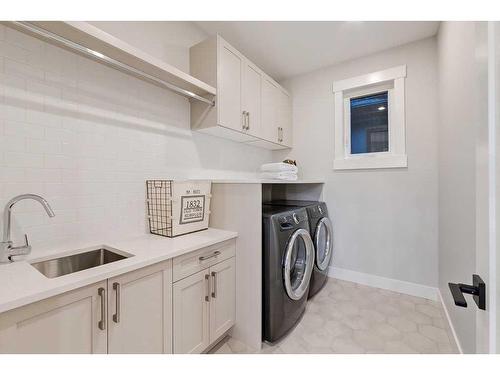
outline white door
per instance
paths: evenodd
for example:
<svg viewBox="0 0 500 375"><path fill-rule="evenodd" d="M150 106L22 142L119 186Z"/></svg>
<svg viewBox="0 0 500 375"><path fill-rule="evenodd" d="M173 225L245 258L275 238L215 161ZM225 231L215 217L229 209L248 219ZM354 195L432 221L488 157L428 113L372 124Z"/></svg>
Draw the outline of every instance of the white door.
<svg viewBox="0 0 500 375"><path fill-rule="evenodd" d="M498 285L496 280L497 268L496 259L498 255L496 244L498 222L495 216L495 207L500 199L500 192L498 188L500 159L497 150L498 135L494 134L498 128L498 121L500 90L498 75L500 71L500 22L476 22L476 61L478 72L477 78L478 108L477 112L476 151L476 263L473 273L479 275L486 284L486 306L485 310L478 309L473 301L470 305L476 309L476 353L500 353L499 334L497 327L499 309L497 297Z"/></svg>
<svg viewBox="0 0 500 375"><path fill-rule="evenodd" d="M202 353L209 345L209 314L210 292L210 277L208 268L178 281L173 284L173 335L174 339L173 350L175 354L192 353Z"/></svg>
<svg viewBox="0 0 500 375"><path fill-rule="evenodd" d="M236 50L222 40L218 48L218 55L219 61L217 73L218 77L217 81L218 85L217 90L218 124L225 127L240 131L244 131L245 124L242 106L242 68L243 64L242 57Z"/></svg>
<svg viewBox="0 0 500 375"><path fill-rule="evenodd" d="M22 353L41 354L46 353L61 354L65 353L78 354L106 353L107 332L106 327L106 281L98 283L19 308L0 315L0 353Z"/></svg>
<svg viewBox="0 0 500 375"><path fill-rule="evenodd" d="M172 283L172 270L171 261L167 261L113 278L108 280L108 352L113 354L126 353L142 353L146 354L171 353L172 301L171 293Z"/></svg>
<svg viewBox="0 0 500 375"><path fill-rule="evenodd" d="M461 23L445 22L442 26L443 36L440 40L450 52L441 57L440 114L442 129L441 139L451 140L449 148L446 142L440 143L440 147L446 147L440 156L445 162L440 167L440 275L450 287L442 295L462 351L466 353L499 353L497 264L498 260L498 222L496 218L500 196L498 188L500 162L498 148L498 99L500 95L498 75L499 70L500 34L498 22L479 22ZM484 298L469 295L483 290L478 287L478 276L484 281Z"/></svg>
<svg viewBox="0 0 500 375"><path fill-rule="evenodd" d="M245 123L246 123L245 130L248 133L255 136L261 136L261 74L257 67L245 60L244 64L242 88L243 96L243 110L246 116Z"/></svg>
<svg viewBox="0 0 500 375"><path fill-rule="evenodd" d="M235 319L235 259L233 257L215 265L210 268L211 284L210 321L210 339L211 343L218 339L222 335L230 328L234 325Z"/></svg>
<svg viewBox="0 0 500 375"><path fill-rule="evenodd" d="M279 88L270 80L264 76L262 78L261 96L262 100L262 120L261 129L262 138L275 143L279 143L280 137L281 136L280 125L278 121L278 112L277 108L278 96Z"/></svg>

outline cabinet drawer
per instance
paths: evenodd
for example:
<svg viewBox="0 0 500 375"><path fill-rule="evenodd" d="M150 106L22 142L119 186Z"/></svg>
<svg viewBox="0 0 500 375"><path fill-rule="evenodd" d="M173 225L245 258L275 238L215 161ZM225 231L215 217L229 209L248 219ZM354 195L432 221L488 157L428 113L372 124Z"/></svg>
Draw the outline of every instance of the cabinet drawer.
<svg viewBox="0 0 500 375"><path fill-rule="evenodd" d="M197 251L188 253L180 256L173 259L173 281L176 281L191 275L224 260L234 256L235 254L235 238L227 241L204 248Z"/></svg>

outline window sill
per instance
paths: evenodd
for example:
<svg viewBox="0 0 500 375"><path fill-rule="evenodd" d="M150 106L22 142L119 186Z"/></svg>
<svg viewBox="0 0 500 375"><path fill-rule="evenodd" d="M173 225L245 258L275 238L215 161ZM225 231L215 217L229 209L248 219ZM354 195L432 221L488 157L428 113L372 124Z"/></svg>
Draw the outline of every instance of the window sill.
<svg viewBox="0 0 500 375"><path fill-rule="evenodd" d="M343 159L334 159L334 170L344 170L367 169L399 168L407 168L407 155L386 154L384 155L366 155L359 157L351 157Z"/></svg>

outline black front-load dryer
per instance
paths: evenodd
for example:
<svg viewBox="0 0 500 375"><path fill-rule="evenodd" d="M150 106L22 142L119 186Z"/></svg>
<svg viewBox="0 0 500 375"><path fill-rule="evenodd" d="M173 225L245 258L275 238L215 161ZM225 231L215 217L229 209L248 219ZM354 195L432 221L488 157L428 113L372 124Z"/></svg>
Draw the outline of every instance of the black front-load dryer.
<svg viewBox="0 0 500 375"><path fill-rule="evenodd" d="M309 222L305 208L299 208L275 206L263 206L263 266L262 270L263 274L263 328L263 340L270 343L276 342L289 332L299 321L305 309L308 296L310 279L314 266L314 246L309 231Z"/></svg>
<svg viewBox="0 0 500 375"><path fill-rule="evenodd" d="M328 279L328 268L332 260L333 248L333 231L332 224L328 215L328 210L325 202L298 200L277 200L265 203L265 205L272 206L278 206L301 207L306 208L309 221L310 232L315 248L315 263L313 272L311 277L309 293L309 299L316 294L324 287Z"/></svg>

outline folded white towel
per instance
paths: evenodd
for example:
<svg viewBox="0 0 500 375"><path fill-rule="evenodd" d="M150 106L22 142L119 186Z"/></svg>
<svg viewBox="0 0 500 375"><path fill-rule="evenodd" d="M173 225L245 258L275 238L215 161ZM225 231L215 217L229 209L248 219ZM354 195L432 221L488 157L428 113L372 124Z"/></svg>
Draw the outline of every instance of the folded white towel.
<svg viewBox="0 0 500 375"><path fill-rule="evenodd" d="M273 163L263 164L261 167L261 171L264 172L293 172L297 174L298 170L297 166L291 164L280 162L278 163Z"/></svg>
<svg viewBox="0 0 500 375"><path fill-rule="evenodd" d="M298 179L297 173L291 172L262 172L261 174L261 178L263 179L276 180L285 180L294 181Z"/></svg>

